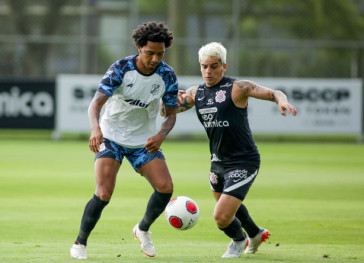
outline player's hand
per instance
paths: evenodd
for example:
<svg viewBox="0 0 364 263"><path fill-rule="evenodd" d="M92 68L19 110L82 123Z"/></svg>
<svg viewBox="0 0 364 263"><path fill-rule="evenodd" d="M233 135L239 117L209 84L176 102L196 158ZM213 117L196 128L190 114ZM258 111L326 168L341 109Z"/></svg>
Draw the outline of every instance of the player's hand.
<svg viewBox="0 0 364 263"><path fill-rule="evenodd" d="M89 141L89 147L91 151L95 153L99 152L100 145L103 141L103 135L100 128L98 128L96 129L91 131L91 135Z"/></svg>
<svg viewBox="0 0 364 263"><path fill-rule="evenodd" d="M285 116L286 116L286 112L292 114L294 116L296 116L297 112L297 109L292 105L287 102L282 103L278 104L279 109L282 115Z"/></svg>
<svg viewBox="0 0 364 263"><path fill-rule="evenodd" d="M180 106L183 101L183 94L184 94L187 92L183 90L178 90L177 105L178 106Z"/></svg>
<svg viewBox="0 0 364 263"><path fill-rule="evenodd" d="M147 144L146 142L145 147L148 151L149 152L153 154L157 152L159 150L162 143L164 139L161 135L157 134L153 136L149 138L148 137Z"/></svg>

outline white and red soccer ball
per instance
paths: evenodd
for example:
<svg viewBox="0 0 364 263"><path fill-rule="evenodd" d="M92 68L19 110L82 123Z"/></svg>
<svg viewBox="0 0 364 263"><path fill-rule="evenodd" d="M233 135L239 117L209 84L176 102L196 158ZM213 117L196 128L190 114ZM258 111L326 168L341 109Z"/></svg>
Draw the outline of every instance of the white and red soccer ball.
<svg viewBox="0 0 364 263"><path fill-rule="evenodd" d="M197 222L199 218L199 209L195 201L188 197L184 196L180 196L172 199L167 205L165 211L165 216L168 223L174 228L180 230L186 230L192 228Z"/></svg>

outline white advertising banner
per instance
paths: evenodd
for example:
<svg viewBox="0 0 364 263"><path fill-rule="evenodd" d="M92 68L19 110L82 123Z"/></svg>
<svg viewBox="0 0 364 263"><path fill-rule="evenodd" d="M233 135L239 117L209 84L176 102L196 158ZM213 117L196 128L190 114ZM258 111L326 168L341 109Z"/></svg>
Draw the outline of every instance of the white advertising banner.
<svg viewBox="0 0 364 263"><path fill-rule="evenodd" d="M355 134L360 135L362 131L362 113L363 109L362 94L362 82L358 79L305 79L283 78L247 78L258 84L269 88L282 90L286 93L289 100L298 110L298 114L294 117L290 115L283 117L280 113L276 104L272 102L249 98L249 121L253 133L268 134ZM58 76L56 86L57 91L56 96L57 103L56 132L90 132L87 113L88 107L102 78L102 75L71 75L65 74ZM197 118L195 108L177 115L177 122L171 134L205 133ZM188 77L184 76L178 78L180 90L203 83L202 78L196 76ZM159 116L157 120L157 128L161 125L163 118ZM244 79L240 77L236 79Z"/></svg>
<svg viewBox="0 0 364 263"><path fill-rule="evenodd" d="M56 133L69 132L90 132L90 127L88 117L88 107L95 93L102 78L102 75L94 75L60 74L56 80L56 102L57 106L56 117Z"/></svg>
<svg viewBox="0 0 364 263"><path fill-rule="evenodd" d="M290 103L296 106L298 113L294 118L292 115L282 116L279 111L276 103L250 98L248 104L248 114L250 126L253 133L262 134L355 134L360 136L362 129L362 113L363 109L362 100L362 81L359 79L305 79L283 78L248 78L258 84L270 88L284 91L288 98ZM176 126L171 133L203 132L204 130L198 120L194 108L188 111L178 114ZM184 89L202 83L202 77L178 77L180 88ZM240 76L236 79L243 79Z"/></svg>
<svg viewBox="0 0 364 263"><path fill-rule="evenodd" d="M254 99L249 99L249 118L252 130L261 133L297 133L308 134L312 133L317 134L360 134L362 130L362 82L358 79L313 79L263 78L261 79L253 79L256 83L274 89L282 90L287 95L289 102L295 106L298 110L298 114L294 117L290 115L286 117L282 117L276 104Z"/></svg>

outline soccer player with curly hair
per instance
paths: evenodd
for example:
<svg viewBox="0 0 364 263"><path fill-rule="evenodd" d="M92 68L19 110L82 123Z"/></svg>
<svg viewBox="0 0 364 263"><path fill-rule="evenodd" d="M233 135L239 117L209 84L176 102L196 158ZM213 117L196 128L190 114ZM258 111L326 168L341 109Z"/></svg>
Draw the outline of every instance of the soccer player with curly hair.
<svg viewBox="0 0 364 263"><path fill-rule="evenodd" d="M89 149L95 153L95 170L96 188L94 194L85 207L78 236L70 251L71 258L82 259L87 258L86 248L88 237L98 221L104 208L109 202L113 193L118 172L124 157L127 159L137 173L146 178L154 190L149 199L144 216L139 223L134 226L133 233L134 237L140 241L142 253L150 257L155 257L155 248L151 240L149 229L154 222L164 210L172 195L173 189L173 183L163 154L160 148L162 143L175 124L176 119L177 99L178 88L176 75L171 67L162 61L166 50L172 45L173 35L165 24L152 21L138 26L133 32L132 36L136 47L138 51L138 55L129 56L121 59L112 64L103 77L96 93L89 106L88 114L91 128L91 135L89 141ZM157 133L156 124L160 98L164 102L166 112L164 120L159 131ZM102 107L105 111L100 121L100 115Z"/></svg>

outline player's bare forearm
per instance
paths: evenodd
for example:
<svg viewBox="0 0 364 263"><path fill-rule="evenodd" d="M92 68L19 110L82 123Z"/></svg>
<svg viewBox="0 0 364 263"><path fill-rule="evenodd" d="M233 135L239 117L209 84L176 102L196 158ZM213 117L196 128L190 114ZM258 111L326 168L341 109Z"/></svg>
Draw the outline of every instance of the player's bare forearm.
<svg viewBox="0 0 364 263"><path fill-rule="evenodd" d="M182 96L182 100L180 104L181 105L178 105L177 109L177 113L180 113L186 111L190 109L195 105L191 103L189 103L189 97L185 96L183 98Z"/></svg>
<svg viewBox="0 0 364 263"><path fill-rule="evenodd" d="M197 88L198 87L192 87L187 90L188 91L180 90L178 92L177 106L176 113L180 113L190 109L194 107L194 99ZM161 116L166 116L166 110L163 102L162 100L160 104L159 111Z"/></svg>
<svg viewBox="0 0 364 263"><path fill-rule="evenodd" d="M163 101L160 102L159 111L160 115L163 117L166 115L166 111L165 106L163 102Z"/></svg>
<svg viewBox="0 0 364 263"><path fill-rule="evenodd" d="M287 97L282 91L278 90L274 90L273 97L274 95L274 100L271 101L275 101L277 104L282 103L287 103L288 101Z"/></svg>
<svg viewBox="0 0 364 263"><path fill-rule="evenodd" d="M195 87L190 87L186 92L180 93L180 102L178 105L177 109L177 113L183 112L188 110L194 107L195 103L194 99L197 90L197 86L193 86Z"/></svg>
<svg viewBox="0 0 364 263"><path fill-rule="evenodd" d="M146 149L151 153L154 153L158 151L161 145L168 134L172 129L173 128L176 121L176 108L165 107L166 113L166 115L162 124L161 127L160 131L155 135L149 138L148 139L145 145Z"/></svg>
<svg viewBox="0 0 364 263"><path fill-rule="evenodd" d="M247 97L252 97L260 99L265 100L273 101L278 103L276 99L276 91L259 85L251 81L247 80L242 80L234 82L237 86L241 95Z"/></svg>
<svg viewBox="0 0 364 263"><path fill-rule="evenodd" d="M160 130L157 134L161 135L164 139L168 134L173 128L175 124L176 120L176 108L166 107L164 107L165 113L166 111L165 117Z"/></svg>
<svg viewBox="0 0 364 263"><path fill-rule="evenodd" d="M91 151L96 152L94 153L99 152L99 147L103 140L103 136L99 123L99 121L101 110L103 106L108 99L109 97L106 95L102 93L97 91L88 109L88 113L91 129L91 133L89 141L89 146Z"/></svg>
<svg viewBox="0 0 364 263"><path fill-rule="evenodd" d="M98 91L95 94L95 95L89 106L88 110L88 114L91 127L91 129L92 129L99 126L99 120L102 108L105 103L108 99L109 97L103 93L102 93Z"/></svg>
<svg viewBox="0 0 364 263"><path fill-rule="evenodd" d="M241 81L237 81L234 83L237 87L238 97L243 99L247 99L249 97L253 97L259 99L272 101L277 103L280 111L283 116L286 116L286 112L291 113L294 117L297 113L297 110L293 105L289 104L286 96L283 92L278 90L274 90L258 85L251 81L247 80L243 80Z"/></svg>

